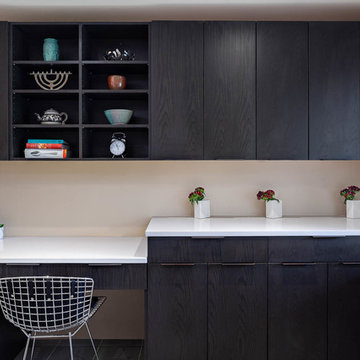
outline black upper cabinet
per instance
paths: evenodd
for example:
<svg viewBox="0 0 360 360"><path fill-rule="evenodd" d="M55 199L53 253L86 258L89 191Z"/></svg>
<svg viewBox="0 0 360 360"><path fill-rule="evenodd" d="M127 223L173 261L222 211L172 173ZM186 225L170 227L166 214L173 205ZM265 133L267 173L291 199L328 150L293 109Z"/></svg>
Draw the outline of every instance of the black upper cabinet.
<svg viewBox="0 0 360 360"><path fill-rule="evenodd" d="M269 265L269 291L268 296L269 328L269 360L326 360L327 356L327 264L321 264L282 264Z"/></svg>
<svg viewBox="0 0 360 360"><path fill-rule="evenodd" d="M338 22L334 23L328 22L310 23L309 37L310 41L309 68L309 130L310 159L360 159L360 122L359 99L360 95L359 88L360 65L359 58L359 24L350 22Z"/></svg>
<svg viewBox="0 0 360 360"><path fill-rule="evenodd" d="M153 22L151 33L151 114L151 159L203 159L203 22Z"/></svg>
<svg viewBox="0 0 360 360"><path fill-rule="evenodd" d="M293 160L302 159L308 159L308 23L286 22L262 22L257 24L257 159L289 159Z"/></svg>
<svg viewBox="0 0 360 360"><path fill-rule="evenodd" d="M204 26L204 159L255 159L256 152L255 93L255 45L256 41L255 24L251 22L207 22Z"/></svg>
<svg viewBox="0 0 360 360"><path fill-rule="evenodd" d="M8 69L8 22L0 22L0 160L7 160L8 158L8 104L8 71L5 69Z"/></svg>

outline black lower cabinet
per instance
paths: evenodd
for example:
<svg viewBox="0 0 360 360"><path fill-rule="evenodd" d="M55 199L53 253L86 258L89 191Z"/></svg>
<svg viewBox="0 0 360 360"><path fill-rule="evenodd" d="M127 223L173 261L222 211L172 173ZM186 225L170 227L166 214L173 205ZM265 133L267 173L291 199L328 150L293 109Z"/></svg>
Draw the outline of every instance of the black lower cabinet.
<svg viewBox="0 0 360 360"><path fill-rule="evenodd" d="M341 359L354 360L360 358L360 331L359 327L360 321L360 263L356 264L352 263L346 263L342 264L337 264L329 265L329 271L328 290L329 294L328 311L329 315L328 336L328 360L336 360Z"/></svg>
<svg viewBox="0 0 360 360"><path fill-rule="evenodd" d="M148 264L148 288L147 341L147 360L207 360L207 264Z"/></svg>
<svg viewBox="0 0 360 360"><path fill-rule="evenodd" d="M327 360L327 264L292 264L275 264L269 265L269 296L268 300L269 322L269 355L268 360ZM345 359L346 357L340 356L336 359Z"/></svg>
<svg viewBox="0 0 360 360"><path fill-rule="evenodd" d="M208 271L208 360L267 360L267 264L240 264L209 264Z"/></svg>
<svg viewBox="0 0 360 360"><path fill-rule="evenodd" d="M7 320L5 318L1 312L0 315L0 335L1 333L0 340L0 360L10 360L14 359L17 355L24 347L26 342L26 338L19 328L16 327Z"/></svg>

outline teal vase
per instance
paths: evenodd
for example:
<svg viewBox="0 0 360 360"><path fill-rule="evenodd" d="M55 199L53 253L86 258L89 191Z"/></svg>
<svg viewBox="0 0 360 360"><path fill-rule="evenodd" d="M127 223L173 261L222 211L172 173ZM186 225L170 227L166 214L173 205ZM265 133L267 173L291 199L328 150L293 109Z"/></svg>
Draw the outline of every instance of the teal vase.
<svg viewBox="0 0 360 360"><path fill-rule="evenodd" d="M44 61L58 61L59 59L59 47L58 42L56 39L52 38L46 38L45 40L44 38L43 51L43 55Z"/></svg>

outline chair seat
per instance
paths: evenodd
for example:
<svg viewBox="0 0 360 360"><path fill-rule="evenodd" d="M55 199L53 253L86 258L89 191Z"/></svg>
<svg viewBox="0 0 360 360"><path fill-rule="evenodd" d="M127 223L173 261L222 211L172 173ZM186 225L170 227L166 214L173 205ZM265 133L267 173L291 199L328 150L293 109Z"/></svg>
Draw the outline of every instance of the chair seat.
<svg viewBox="0 0 360 360"><path fill-rule="evenodd" d="M105 296L93 296L91 302L91 307L89 317L89 319L93 316L102 305L105 302L106 298Z"/></svg>

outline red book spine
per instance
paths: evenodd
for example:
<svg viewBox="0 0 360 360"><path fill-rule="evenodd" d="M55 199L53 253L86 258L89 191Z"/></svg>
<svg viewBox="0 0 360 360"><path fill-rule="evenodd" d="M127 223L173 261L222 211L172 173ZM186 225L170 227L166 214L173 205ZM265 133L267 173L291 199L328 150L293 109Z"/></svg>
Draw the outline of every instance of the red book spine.
<svg viewBox="0 0 360 360"><path fill-rule="evenodd" d="M26 148L31 149L63 149L63 144L47 143L49 144L43 143L27 143L26 146Z"/></svg>

